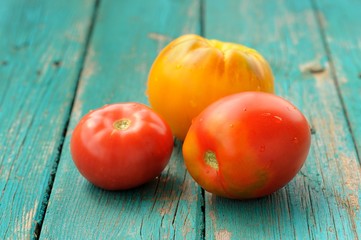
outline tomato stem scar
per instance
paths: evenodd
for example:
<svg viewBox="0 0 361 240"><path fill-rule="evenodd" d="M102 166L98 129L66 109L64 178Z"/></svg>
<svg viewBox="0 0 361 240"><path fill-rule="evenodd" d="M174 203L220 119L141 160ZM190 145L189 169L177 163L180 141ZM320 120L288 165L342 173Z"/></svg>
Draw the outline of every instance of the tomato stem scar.
<svg viewBox="0 0 361 240"><path fill-rule="evenodd" d="M215 153L211 151L206 151L205 156L204 154L204 159L206 163L206 164L213 168L218 170L219 167L217 159Z"/></svg>
<svg viewBox="0 0 361 240"><path fill-rule="evenodd" d="M113 127L117 130L124 130L128 129L131 123L131 120L125 118L123 119L116 120L113 124Z"/></svg>

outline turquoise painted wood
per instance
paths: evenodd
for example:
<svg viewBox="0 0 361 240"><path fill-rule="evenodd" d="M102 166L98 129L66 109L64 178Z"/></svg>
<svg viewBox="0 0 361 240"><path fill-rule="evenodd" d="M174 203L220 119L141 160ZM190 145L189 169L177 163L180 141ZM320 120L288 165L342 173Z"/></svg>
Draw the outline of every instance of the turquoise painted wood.
<svg viewBox="0 0 361 240"><path fill-rule="evenodd" d="M333 69L332 76L337 82L343 103L344 110L349 118L350 125L359 156L361 152L361 65L361 29L360 16L361 2L353 0L341 1L325 1L317 0L315 3L315 8L319 22L324 32L323 39L329 52L333 65Z"/></svg>
<svg viewBox="0 0 361 240"><path fill-rule="evenodd" d="M290 100L304 112L313 129L312 146L308 160L299 174L287 187L272 195L259 200L242 202L223 199L207 194L205 198L206 217L206 228L205 235L207 239L359 239L361 235L360 191L361 181L360 167L352 137L339 95L333 72L339 73L334 67L345 61L342 66L353 67L357 66L356 55L350 59L344 55L333 55L323 41L324 36L336 46L343 44L335 40L319 23L313 3L306 1L246 1L209 1L205 5L205 35L208 37L240 42L257 49L270 61L276 77L276 89L278 94ZM330 16L333 20L324 20L329 29L333 29L336 36L338 27L352 25L359 30L359 18L356 18L356 8L354 18L341 18L349 12L346 8L347 4L342 1L332 1L333 10L340 11L339 15L331 12L322 16ZM348 102L352 99L359 99L348 92L341 90ZM349 83L349 87L354 87L354 92L360 92L360 84ZM350 37L345 41L352 41L354 47L359 35ZM354 116L353 124L357 125L356 116L360 114L350 110ZM320 9L326 12L328 3L324 2ZM359 141L361 135L354 135ZM336 56L340 60L333 62ZM360 106L359 102L352 105ZM337 6L342 6L343 12Z"/></svg>
<svg viewBox="0 0 361 240"><path fill-rule="evenodd" d="M199 2L191 0L187 1L102 1L97 10L96 23L81 78L74 107L72 112L70 127L67 135L53 189L47 210L40 238L47 239L202 239L202 231L203 217L201 209L203 202L201 191L185 170L181 153L181 144L177 142L169 165L159 178L135 190L116 192L109 192L103 191L89 184L79 173L72 162L68 147L72 129L82 116L90 110L111 103L125 101L134 101L147 103L145 92L148 71L158 51L172 39L183 33L199 31Z"/></svg>
<svg viewBox="0 0 361 240"><path fill-rule="evenodd" d="M79 73L83 60L83 55L93 9L93 1L51 1L1 0L0 5L0 239L29 239L34 237L38 232L46 207L43 203L49 194L52 179L63 140L63 133L66 127L73 99Z"/></svg>
<svg viewBox="0 0 361 240"><path fill-rule="evenodd" d="M356 0L263 1L259 0L176 0L134 1L105 0L51 1L1 0L0 5L0 239L241 239L361 239L361 169L360 165L361 137L360 117L361 75L361 31L359 17L360 2ZM128 101L148 103L145 93L148 70L157 54L168 42L184 33L198 33L210 38L241 43L257 49L269 60L275 75L277 94L289 99L304 112L312 127L312 146L307 162L295 179L283 189L265 198L246 201L235 201L214 196L204 191L194 182L185 169L181 152L182 142L176 141L170 164L158 178L136 189L118 192L107 192L93 186L80 175L72 162L69 150L69 140L76 124L88 111L110 103Z"/></svg>

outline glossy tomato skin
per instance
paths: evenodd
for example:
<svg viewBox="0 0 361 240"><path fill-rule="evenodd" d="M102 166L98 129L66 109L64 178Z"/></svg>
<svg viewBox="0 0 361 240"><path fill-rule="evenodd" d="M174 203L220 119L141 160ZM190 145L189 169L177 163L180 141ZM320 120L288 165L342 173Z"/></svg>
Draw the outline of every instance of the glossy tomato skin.
<svg viewBox="0 0 361 240"><path fill-rule="evenodd" d="M99 109L92 111L83 117L75 128L72 135L70 144L73 161L80 172L88 181L101 188L108 190L123 190L139 186L153 179L160 174L167 164L170 158L173 147L173 137L170 128L162 118L145 105L137 103L119 103L117 104L107 105Z"/></svg>
<svg viewBox="0 0 361 240"><path fill-rule="evenodd" d="M309 151L311 139L309 126L305 117L294 105L278 96L272 94L257 92L245 92L226 97L212 104L194 119L183 145L183 153L186 166L191 176L206 190L217 195L229 198L239 199L256 198L268 195L283 187L294 177L304 164Z"/></svg>
<svg viewBox="0 0 361 240"><path fill-rule="evenodd" d="M183 35L173 41L161 51L155 60L149 73L147 93L149 101L153 109L163 117L171 127L174 135L183 141L193 118L197 116L201 111L211 103L225 96L236 93L246 91L253 91L274 92L273 74L267 61L255 50L239 44L206 39L197 35Z"/></svg>

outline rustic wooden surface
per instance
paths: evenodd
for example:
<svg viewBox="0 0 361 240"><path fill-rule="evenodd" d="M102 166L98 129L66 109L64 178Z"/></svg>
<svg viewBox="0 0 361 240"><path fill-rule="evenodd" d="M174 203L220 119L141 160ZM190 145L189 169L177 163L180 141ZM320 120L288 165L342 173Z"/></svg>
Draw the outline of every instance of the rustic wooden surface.
<svg viewBox="0 0 361 240"><path fill-rule="evenodd" d="M361 25L360 16L361 2L357 0L266 1L262 0L156 0L152 1L132 0L71 0L53 1L1 0L0 8L0 239L229 239L361 239L361 166ZM269 60L276 78L276 93L290 100L304 112L312 127L312 144L309 156L300 173L283 189L265 198L247 201L236 201L217 197L204 191L194 182L185 169L181 152L182 143L175 140L175 148L169 165L157 179L136 189L119 192L103 191L86 182L73 165L69 150L69 140L73 129L80 118L90 110L113 102L132 101L147 103L145 92L148 71L157 53L171 40L185 33L195 33L210 38L241 43L256 49Z"/></svg>

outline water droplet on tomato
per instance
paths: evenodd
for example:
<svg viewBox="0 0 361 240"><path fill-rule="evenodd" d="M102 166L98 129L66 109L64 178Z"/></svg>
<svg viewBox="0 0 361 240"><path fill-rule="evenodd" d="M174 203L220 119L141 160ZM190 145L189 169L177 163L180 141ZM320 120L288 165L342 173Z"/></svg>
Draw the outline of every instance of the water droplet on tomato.
<svg viewBox="0 0 361 240"><path fill-rule="evenodd" d="M295 144L299 143L299 139L296 137L295 136L292 140L293 143Z"/></svg>
<svg viewBox="0 0 361 240"><path fill-rule="evenodd" d="M278 121L278 123L282 122L283 119L281 117L277 116L273 116L277 123Z"/></svg>

